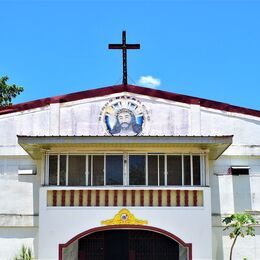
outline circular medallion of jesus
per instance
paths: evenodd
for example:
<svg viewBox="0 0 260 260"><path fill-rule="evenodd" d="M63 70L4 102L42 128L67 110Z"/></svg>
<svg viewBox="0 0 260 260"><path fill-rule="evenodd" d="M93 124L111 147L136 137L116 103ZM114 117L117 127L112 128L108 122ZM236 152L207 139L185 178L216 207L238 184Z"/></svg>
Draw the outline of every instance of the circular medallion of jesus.
<svg viewBox="0 0 260 260"><path fill-rule="evenodd" d="M104 120L104 122L107 134L115 136L136 136L141 134L146 120L149 120L149 117L147 115L147 111L144 105L142 105L140 101L134 98L127 96L121 96L110 100L106 104L102 109L101 116L100 120Z"/></svg>

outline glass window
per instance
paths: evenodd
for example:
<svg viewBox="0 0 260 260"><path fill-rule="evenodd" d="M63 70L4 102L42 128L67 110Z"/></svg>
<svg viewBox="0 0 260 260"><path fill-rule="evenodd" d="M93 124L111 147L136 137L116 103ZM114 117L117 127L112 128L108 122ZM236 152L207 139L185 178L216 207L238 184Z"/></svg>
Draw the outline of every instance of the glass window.
<svg viewBox="0 0 260 260"><path fill-rule="evenodd" d="M64 155L60 155L60 176L59 185L64 186L66 185L66 160L67 158L66 157L68 156Z"/></svg>
<svg viewBox="0 0 260 260"><path fill-rule="evenodd" d="M158 185L158 155L148 155L148 185Z"/></svg>
<svg viewBox="0 0 260 260"><path fill-rule="evenodd" d="M167 158L167 169L168 173L167 178L167 184L170 185L182 185L182 156L176 155L168 155Z"/></svg>
<svg viewBox="0 0 260 260"><path fill-rule="evenodd" d="M123 185L123 156L121 155L107 155L106 158L106 184L109 185Z"/></svg>
<svg viewBox="0 0 260 260"><path fill-rule="evenodd" d="M230 170L232 175L237 175L235 176L242 175L249 175L249 171L250 167L246 166L231 166Z"/></svg>
<svg viewBox="0 0 260 260"><path fill-rule="evenodd" d="M86 184L85 174L86 170L86 156L71 155L70 157L69 155L69 160L68 179L68 185L71 186L82 186Z"/></svg>
<svg viewBox="0 0 260 260"><path fill-rule="evenodd" d="M192 156L193 162L193 185L199 185L201 184L201 180L199 179L201 179L200 172L201 172L200 165L200 156Z"/></svg>
<svg viewBox="0 0 260 260"><path fill-rule="evenodd" d="M129 184L132 185L145 185L145 175L146 177L145 170L145 155L129 155Z"/></svg>
<svg viewBox="0 0 260 260"><path fill-rule="evenodd" d="M124 185L124 165L128 165L128 175L129 185L140 185L161 186L165 185L165 176L167 179L167 185L192 185L201 185L202 180L200 179L205 175L201 171L201 163L202 155L176 155L172 154L168 155L158 154L138 155L132 154L128 156L128 159L125 163L123 155L115 155L111 154L105 155L53 155L49 155L49 185L58 185L63 186L67 185L76 186L85 186L87 182L89 186L118 185ZM191 171L193 174L193 180L191 180ZM86 162L88 166L86 170ZM239 167L233 167L234 169Z"/></svg>
<svg viewBox="0 0 260 260"><path fill-rule="evenodd" d="M93 164L92 168L93 182L93 186L103 186L104 184L104 156L102 155L93 155Z"/></svg>
<svg viewBox="0 0 260 260"><path fill-rule="evenodd" d="M158 185L165 185L165 156L163 155L159 155L159 168L160 180L160 184Z"/></svg>
<svg viewBox="0 0 260 260"><path fill-rule="evenodd" d="M190 159L190 155L185 155L184 158L184 185L191 185L191 172Z"/></svg>
<svg viewBox="0 0 260 260"><path fill-rule="evenodd" d="M92 162L92 157L90 154L88 157L88 173L87 171L88 177L88 186L91 186L91 176Z"/></svg>
<svg viewBox="0 0 260 260"><path fill-rule="evenodd" d="M49 158L49 185L57 185L57 168L58 156L56 155L50 155Z"/></svg>

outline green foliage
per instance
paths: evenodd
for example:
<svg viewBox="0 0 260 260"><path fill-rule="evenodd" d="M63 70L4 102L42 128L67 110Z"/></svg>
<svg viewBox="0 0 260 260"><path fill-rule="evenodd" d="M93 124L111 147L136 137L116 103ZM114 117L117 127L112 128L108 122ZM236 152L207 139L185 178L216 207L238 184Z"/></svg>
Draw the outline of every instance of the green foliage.
<svg viewBox="0 0 260 260"><path fill-rule="evenodd" d="M228 217L224 218L223 223L227 224L225 225L227 226L223 229L226 230L232 227L232 231L229 235L231 239L234 238L236 237L234 236L239 236L243 237L246 235L254 236L254 229L252 226L253 224L257 224L257 222L253 216L251 214L247 213L235 213Z"/></svg>
<svg viewBox="0 0 260 260"><path fill-rule="evenodd" d="M18 255L12 260L30 260L34 259L32 257L32 250L30 248L23 245L19 254L20 255Z"/></svg>
<svg viewBox="0 0 260 260"><path fill-rule="evenodd" d="M224 231L230 229L232 229L230 233L229 232L229 237L234 240L231 247L230 254L230 260L232 259L232 256L233 248L235 244L238 237L241 236L242 238L246 236L255 236L255 231L252 225L254 225L258 223L254 217L251 214L247 213L235 213L228 217L224 218L222 222L225 223L226 227L225 226Z"/></svg>
<svg viewBox="0 0 260 260"><path fill-rule="evenodd" d="M11 85L8 85L7 82L9 78L6 76L0 78L0 107L4 107L12 105L12 98L14 98L18 95L24 90L23 87L17 86L15 84Z"/></svg>

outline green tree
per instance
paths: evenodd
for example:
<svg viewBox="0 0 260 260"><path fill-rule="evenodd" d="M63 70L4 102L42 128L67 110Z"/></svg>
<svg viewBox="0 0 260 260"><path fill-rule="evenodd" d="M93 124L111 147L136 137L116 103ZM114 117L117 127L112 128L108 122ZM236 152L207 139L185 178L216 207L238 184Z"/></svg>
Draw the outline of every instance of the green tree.
<svg viewBox="0 0 260 260"><path fill-rule="evenodd" d="M12 98L14 98L18 95L24 90L23 87L17 86L15 84L9 85L8 86L7 82L9 78L6 76L4 76L0 78L0 107L4 107L12 105Z"/></svg>
<svg viewBox="0 0 260 260"><path fill-rule="evenodd" d="M222 222L226 224L226 226L223 230L232 229L232 230L229 234L229 238L234 239L230 250L230 255L229 259L232 260L233 249L238 237L241 236L241 237L245 237L246 235L251 236L255 236L253 225L258 223L254 217L251 214L247 213L235 213L228 217L224 218Z"/></svg>

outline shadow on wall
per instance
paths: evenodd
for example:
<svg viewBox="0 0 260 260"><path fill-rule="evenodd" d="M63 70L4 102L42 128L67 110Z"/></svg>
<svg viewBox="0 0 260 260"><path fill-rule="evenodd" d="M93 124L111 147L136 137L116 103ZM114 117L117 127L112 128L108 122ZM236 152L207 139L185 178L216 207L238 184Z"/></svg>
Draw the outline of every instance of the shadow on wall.
<svg viewBox="0 0 260 260"><path fill-rule="evenodd" d="M211 197L212 205L212 240L213 244L212 245L213 259L215 260L220 259L224 259L223 245L222 232L222 227L220 211L221 211L220 200L220 192L219 181L219 177L211 173L210 176L210 185L212 189L211 191L212 193ZM214 168L210 166L210 169Z"/></svg>
<svg viewBox="0 0 260 260"><path fill-rule="evenodd" d="M21 228L23 227L17 228L1 228L0 231L1 242L0 245L1 250L0 254L0 259L9 259L5 257L9 255L11 260L12 259L21 251L22 245L24 245L29 247L34 250L33 251L33 255L37 260L38 254L38 228L27 227ZM1 258L2 254L5 258Z"/></svg>
<svg viewBox="0 0 260 260"><path fill-rule="evenodd" d="M223 236L222 231L223 229L221 225L221 221L221 217L219 216L212 222L214 222L212 230L213 241L212 248L212 258L213 260L217 260L224 259L223 241ZM220 224L216 224L219 223L220 223Z"/></svg>
<svg viewBox="0 0 260 260"><path fill-rule="evenodd" d="M35 175L18 175L18 181L21 182L31 183L32 185L32 191L33 199L32 197L33 203L33 215L35 216L39 216L39 197L40 179L40 174L38 173ZM38 225L38 223L34 223L34 225Z"/></svg>
<svg viewBox="0 0 260 260"><path fill-rule="evenodd" d="M251 194L250 177L249 175L239 175L237 176L232 176L233 189L234 207L234 211L235 213L240 212L242 212L246 210L252 210Z"/></svg>
<svg viewBox="0 0 260 260"><path fill-rule="evenodd" d="M18 181L20 182L31 183L32 185L32 190L33 214L33 224L35 228L30 228L35 230L34 234L35 233L33 241L33 246L34 256L37 260L38 258L38 227L39 207L39 196L40 180L40 176L39 172L35 175L18 175ZM25 238L19 233L15 234L14 233L14 237L18 237L17 236L22 239ZM24 230L28 229L29 228L24 228ZM27 234L27 232L24 233Z"/></svg>
<svg viewBox="0 0 260 260"><path fill-rule="evenodd" d="M67 260L77 260L78 258L78 240L74 242L67 247L63 250L63 255L62 259Z"/></svg>

